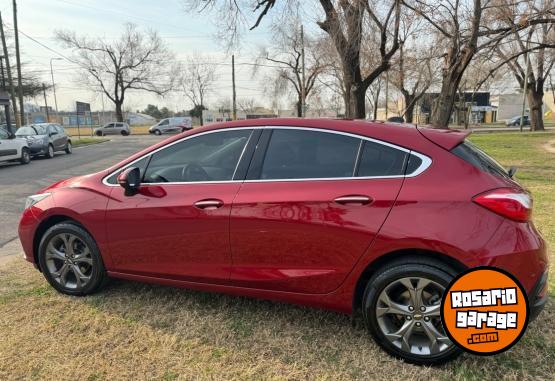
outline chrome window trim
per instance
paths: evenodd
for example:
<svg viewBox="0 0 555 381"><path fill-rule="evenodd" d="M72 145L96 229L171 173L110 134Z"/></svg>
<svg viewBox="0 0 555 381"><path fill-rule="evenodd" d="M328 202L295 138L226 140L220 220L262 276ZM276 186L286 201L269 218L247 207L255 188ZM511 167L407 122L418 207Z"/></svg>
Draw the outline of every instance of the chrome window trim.
<svg viewBox="0 0 555 381"><path fill-rule="evenodd" d="M111 184L106 181L117 172L121 171L131 166L146 157L154 154L173 145L190 139L208 134L222 132L248 129L252 130L267 129L302 130L328 133L347 136L363 140L369 141L396 149L417 157L422 160L421 164L413 173L406 175L376 176L354 177L310 178L288 179L267 179L245 180L212 181L196 182L177 182L145 183L140 185L149 186L174 185L213 184L246 183L281 182L316 181L358 180L383 179L408 178L416 177L429 168L432 163L431 158L418 152L386 142L368 137L350 133L317 127L276 126L267 125L269 126L248 126L218 129L204 132L188 136L156 149L113 171L107 175L102 179L102 183L107 186L114 187L119 187L119 184ZM242 152L238 162L240 162L252 135L251 134ZM361 143L358 154L360 154Z"/></svg>

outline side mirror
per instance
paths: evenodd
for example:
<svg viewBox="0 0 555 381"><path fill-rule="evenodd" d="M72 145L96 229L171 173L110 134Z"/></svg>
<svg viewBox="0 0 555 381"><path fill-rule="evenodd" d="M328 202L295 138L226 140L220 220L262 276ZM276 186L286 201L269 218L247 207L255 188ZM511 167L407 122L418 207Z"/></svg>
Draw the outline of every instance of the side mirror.
<svg viewBox="0 0 555 381"><path fill-rule="evenodd" d="M49 135L51 137L57 134L55 133L57 132L50 132Z"/></svg>
<svg viewBox="0 0 555 381"><path fill-rule="evenodd" d="M117 180L120 186L124 188L126 196L132 196L138 193L141 183L141 176L139 168L135 167L131 167L126 169L118 175Z"/></svg>

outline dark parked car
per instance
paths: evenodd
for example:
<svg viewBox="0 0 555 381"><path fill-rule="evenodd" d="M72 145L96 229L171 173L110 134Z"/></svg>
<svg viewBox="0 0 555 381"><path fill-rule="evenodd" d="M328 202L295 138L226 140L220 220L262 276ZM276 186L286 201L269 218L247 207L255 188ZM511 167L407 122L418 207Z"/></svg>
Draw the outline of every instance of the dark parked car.
<svg viewBox="0 0 555 381"><path fill-rule="evenodd" d="M532 316L536 316L547 301L547 247L531 221L532 198L500 165L465 139L467 133L420 128L411 125L316 119L255 119L213 125L185 132L146 149L101 172L58 182L28 198L18 229L26 260L40 269L49 283L58 291L70 295L87 295L100 290L109 277L271 299L325 308L348 314L361 313L374 339L387 352L416 364L436 364L453 358L460 352L444 332L439 311L444 291L453 278L466 269L486 265L502 268L517 277L527 291Z"/></svg>
<svg viewBox="0 0 555 381"><path fill-rule="evenodd" d="M506 125L507 127L516 126L520 126L521 116L516 116L506 121ZM530 124L529 116L525 115L523 118L523 125L525 126L529 126Z"/></svg>
<svg viewBox="0 0 555 381"><path fill-rule="evenodd" d="M66 133L62 126L52 123L42 123L40 124L33 124L19 128L16 132L17 137L26 139L32 156L44 155L48 158L53 158L56 151L64 151L68 154L72 154L72 145L70 137Z"/></svg>

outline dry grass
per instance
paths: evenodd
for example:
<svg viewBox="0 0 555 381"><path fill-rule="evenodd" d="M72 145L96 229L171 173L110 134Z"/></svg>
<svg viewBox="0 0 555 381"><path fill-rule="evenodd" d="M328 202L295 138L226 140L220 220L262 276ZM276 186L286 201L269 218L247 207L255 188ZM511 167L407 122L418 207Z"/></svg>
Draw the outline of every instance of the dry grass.
<svg viewBox="0 0 555 381"><path fill-rule="evenodd" d="M209 380L282 379L340 380L349 379L501 379L505 380L552 379L555 372L555 304L550 302L541 317L532 324L522 341L508 352L497 356L485 358L467 355L443 367L429 368L408 365L387 356L373 342L361 326L353 327L348 317L328 312L270 302L163 287L116 281L100 294L84 298L62 296L51 289L40 274L18 257L0 262L0 380L22 379L143 380L205 379ZM541 194L536 220L553 246L555 238L553 215L555 187L552 179L534 178L535 170L523 168L521 173L533 191ZM527 153L531 168L542 163L529 156L531 151L540 155L541 139L534 137ZM552 174L552 156L549 163L546 173ZM503 143L495 148L501 150Z"/></svg>

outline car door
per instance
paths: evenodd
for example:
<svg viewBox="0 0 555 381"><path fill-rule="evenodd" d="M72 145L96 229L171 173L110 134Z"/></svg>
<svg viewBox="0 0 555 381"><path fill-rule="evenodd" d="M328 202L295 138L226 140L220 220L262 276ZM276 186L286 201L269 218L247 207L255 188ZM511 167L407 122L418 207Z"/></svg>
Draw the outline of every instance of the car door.
<svg viewBox="0 0 555 381"><path fill-rule="evenodd" d="M55 151L58 151L62 149L60 140L60 136L54 125L48 125L46 128L47 133L49 137L49 141L51 142L53 146Z"/></svg>
<svg viewBox="0 0 555 381"><path fill-rule="evenodd" d="M233 264L231 275L232 283L237 286L291 292L320 294L330 292L339 287L358 259L369 247L394 203L403 181L408 151L370 140L347 134L324 130L282 127L264 131L246 179L233 203L230 224L230 232Z"/></svg>
<svg viewBox="0 0 555 381"><path fill-rule="evenodd" d="M165 119L161 121L157 124L158 128L162 133L167 133L169 130L169 119Z"/></svg>
<svg viewBox="0 0 555 381"><path fill-rule="evenodd" d="M10 160L19 158L18 148L18 144L14 139L10 139L7 131L1 128L0 129L0 161Z"/></svg>
<svg viewBox="0 0 555 381"><path fill-rule="evenodd" d="M67 146L68 137L63 127L57 124L56 123L55 128L57 131L60 143L60 149L65 149Z"/></svg>
<svg viewBox="0 0 555 381"><path fill-rule="evenodd" d="M244 147L253 143L254 129L234 129L194 135L162 148L133 164L142 169L143 183L139 193L131 197L125 196L123 189L115 185L118 172L105 181L113 187L106 215L106 227L109 240L109 253L116 267L115 271L198 282L228 283L231 263L229 239L229 218L232 202L240 187L246 171L244 162L248 163L253 149L249 152Z"/></svg>
<svg viewBox="0 0 555 381"><path fill-rule="evenodd" d="M116 123L116 127L114 129L114 133L116 134L120 134L124 128L124 123Z"/></svg>

